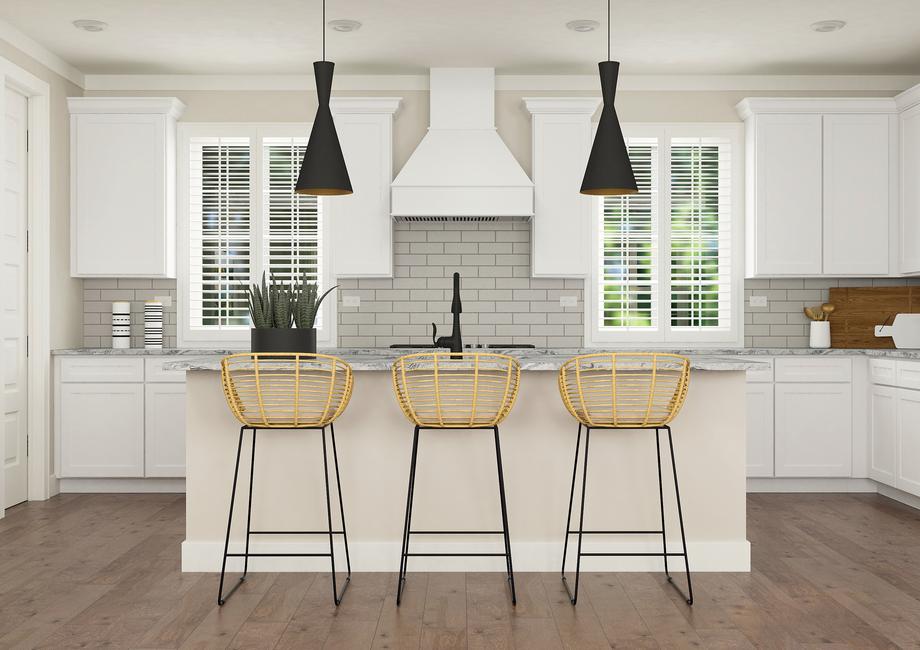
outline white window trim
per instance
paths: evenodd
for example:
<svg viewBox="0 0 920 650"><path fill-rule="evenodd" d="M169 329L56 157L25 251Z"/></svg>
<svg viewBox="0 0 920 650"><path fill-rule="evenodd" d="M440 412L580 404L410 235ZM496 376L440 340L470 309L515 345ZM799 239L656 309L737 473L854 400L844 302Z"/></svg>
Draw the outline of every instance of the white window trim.
<svg viewBox="0 0 920 650"><path fill-rule="evenodd" d="M207 349L249 349L250 337L249 331L212 333L191 330L188 323L189 242L189 147L191 139L198 137L225 137L244 136L250 138L252 149L252 178L262 178L262 153L261 140L265 137L290 137L295 134L309 135L313 123L195 123L183 122L178 124L177 143L177 218L177 265L178 315L177 337L179 347ZM324 281L320 289L324 291L335 284L331 231L325 198L320 197L321 205L322 270ZM336 293L332 292L322 303L323 328L317 332L317 347L328 348L337 346L337 306ZM251 197L251 212L256 223L262 224L262 194L254 191ZM251 256L254 271L262 266L262 249L254 246Z"/></svg>
<svg viewBox="0 0 920 650"><path fill-rule="evenodd" d="M673 332L665 310L668 293L669 276L666 265L660 261L658 271L658 313L660 327L655 332L631 331L624 332L602 331L598 326L598 300L600 232L596 222L591 223L591 269L585 280L584 301L584 338L586 347L600 347L614 345L627 348L668 349L689 345L701 348L728 347L743 347L744 268L745 264L744 211L744 136L743 123L623 123L622 127L625 137L659 137L660 160L669 161L670 138L683 136L690 137L718 136L728 138L731 143L731 267L731 326L729 330L714 332ZM659 223L661 235L658 260L668 260L666 253L670 250L670 229L663 227L670 204L670 188L664 177L665 167L660 165L659 190ZM593 198L592 220L597 219L602 209L603 197Z"/></svg>

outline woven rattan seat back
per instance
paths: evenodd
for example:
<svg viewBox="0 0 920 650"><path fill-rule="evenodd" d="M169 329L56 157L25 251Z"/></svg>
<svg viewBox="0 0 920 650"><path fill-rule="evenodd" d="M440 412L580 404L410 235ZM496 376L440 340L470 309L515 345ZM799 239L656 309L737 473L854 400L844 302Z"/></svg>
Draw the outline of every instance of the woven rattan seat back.
<svg viewBox="0 0 920 650"><path fill-rule="evenodd" d="M222 358L222 383L228 404L235 417L246 426L261 428L304 428L323 427L334 421L344 410L350 398L353 385L352 368L340 358L319 354L287 353L243 353Z"/></svg>
<svg viewBox="0 0 920 650"><path fill-rule="evenodd" d="M666 425L677 415L685 399L689 382L689 359L678 355L658 353L597 353L573 357L563 365L558 376L560 393L568 411L585 426L601 428L622 428L653 427Z"/></svg>
<svg viewBox="0 0 920 650"><path fill-rule="evenodd" d="M396 360L392 371L394 388L398 402L407 418L418 426L432 428L461 428L497 426L509 413L517 396L520 378L520 364L511 356L487 353L465 353L456 356L448 352L409 354Z"/></svg>

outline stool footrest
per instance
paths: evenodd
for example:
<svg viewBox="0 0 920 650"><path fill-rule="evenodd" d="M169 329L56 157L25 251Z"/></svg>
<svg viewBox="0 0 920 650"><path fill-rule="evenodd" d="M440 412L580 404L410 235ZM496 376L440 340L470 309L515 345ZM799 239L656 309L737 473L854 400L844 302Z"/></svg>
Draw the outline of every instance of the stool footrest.
<svg viewBox="0 0 920 650"><path fill-rule="evenodd" d="M567 534L572 535L579 534L580 531L583 534L601 534L605 535L618 534L630 534L639 535L643 534L648 535L654 534L659 535L663 534L663 530L585 530L581 531L575 530L569 530Z"/></svg>
<svg viewBox="0 0 920 650"><path fill-rule="evenodd" d="M331 553L325 553L247 553L227 553L226 557L331 557Z"/></svg>
<svg viewBox="0 0 920 650"><path fill-rule="evenodd" d="M671 552L667 553L657 552L615 552L611 553L597 552L582 552L577 554L581 556L618 557L662 557L666 556L670 557L674 556L679 557L685 557L687 553L679 553Z"/></svg>
<svg viewBox="0 0 920 650"><path fill-rule="evenodd" d="M406 557L507 557L508 553L406 553Z"/></svg>
<svg viewBox="0 0 920 650"><path fill-rule="evenodd" d="M321 530L317 531L250 531L249 535L329 535L331 531L325 530ZM337 531L333 530L330 534L339 535L345 535L344 531Z"/></svg>
<svg viewBox="0 0 920 650"><path fill-rule="evenodd" d="M422 535L503 535L505 531L473 531L467 530L465 531L409 531L409 534Z"/></svg>

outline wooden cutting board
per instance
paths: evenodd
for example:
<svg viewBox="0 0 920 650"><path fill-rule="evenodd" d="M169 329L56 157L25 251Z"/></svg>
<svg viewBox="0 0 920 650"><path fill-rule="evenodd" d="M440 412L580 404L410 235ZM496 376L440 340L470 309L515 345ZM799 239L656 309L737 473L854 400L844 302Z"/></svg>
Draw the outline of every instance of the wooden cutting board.
<svg viewBox="0 0 920 650"><path fill-rule="evenodd" d="M876 325L890 324L897 313L920 313L920 286L899 286L895 287L875 287L829 288L829 302L836 307L829 319L831 324L831 345L835 348L872 348L877 349L894 348L893 340L889 337L878 338L874 336L874 329Z"/></svg>

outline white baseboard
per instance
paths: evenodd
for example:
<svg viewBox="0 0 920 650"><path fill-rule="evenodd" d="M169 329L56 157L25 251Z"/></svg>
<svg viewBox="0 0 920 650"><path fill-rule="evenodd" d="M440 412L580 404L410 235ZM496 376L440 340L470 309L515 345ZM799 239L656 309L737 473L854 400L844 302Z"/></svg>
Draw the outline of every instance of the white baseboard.
<svg viewBox="0 0 920 650"><path fill-rule="evenodd" d="M878 485L874 480L866 478L792 478L779 477L775 478L747 478L747 493L873 493L878 492Z"/></svg>
<svg viewBox="0 0 920 650"><path fill-rule="evenodd" d="M689 546L690 566L692 571L709 572L750 572L750 544L747 540L735 542L691 542ZM398 570L400 542L353 542L349 546L353 572L394 572ZM562 551L561 543L535 542L512 543L514 567L516 571L527 572L559 571ZM505 571L503 558L486 558L419 557L410 559L409 571ZM183 541L182 546L182 572L220 572L223 542L195 542ZM250 558L250 571L290 572L329 571L329 558L282 558ZM588 557L582 559L582 569L592 571L662 571L661 558ZM502 552L500 544L481 542L452 543L448 542L413 543L412 552ZM264 542L252 541L249 552L327 552L329 544L321 542ZM661 549L660 542L635 542L612 541L585 543L582 549L587 552L655 552ZM242 558L229 558L228 571L240 572L242 568ZM336 546L337 570L344 565L344 552L339 542ZM683 558L669 558L675 572L683 571ZM230 553L243 551L243 542L230 544ZM669 542L669 552L679 551L679 540L673 544ZM570 564L574 567L573 547L569 547Z"/></svg>
<svg viewBox="0 0 920 650"><path fill-rule="evenodd" d="M185 493L185 478L64 478L59 481L59 493Z"/></svg>
<svg viewBox="0 0 920 650"><path fill-rule="evenodd" d="M878 484L878 493L883 496L887 497L914 508L920 509L920 497L916 496L893 487L881 484Z"/></svg>

